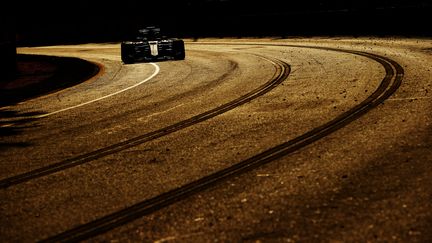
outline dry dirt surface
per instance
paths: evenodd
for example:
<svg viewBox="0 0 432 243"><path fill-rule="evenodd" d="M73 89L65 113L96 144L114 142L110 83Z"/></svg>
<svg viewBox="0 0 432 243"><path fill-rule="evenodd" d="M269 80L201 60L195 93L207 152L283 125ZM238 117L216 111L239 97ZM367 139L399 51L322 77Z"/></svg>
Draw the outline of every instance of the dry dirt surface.
<svg viewBox="0 0 432 243"><path fill-rule="evenodd" d="M432 40L408 38L369 38L210 39L186 40L186 60L124 65L120 62L120 43L19 48L17 53L76 57L99 64L101 72L93 78L69 88L10 106L0 108L1 114L10 114L0 118L1 131L0 152L0 236L1 242L67 241L178 242L432 242L432 82Z"/></svg>

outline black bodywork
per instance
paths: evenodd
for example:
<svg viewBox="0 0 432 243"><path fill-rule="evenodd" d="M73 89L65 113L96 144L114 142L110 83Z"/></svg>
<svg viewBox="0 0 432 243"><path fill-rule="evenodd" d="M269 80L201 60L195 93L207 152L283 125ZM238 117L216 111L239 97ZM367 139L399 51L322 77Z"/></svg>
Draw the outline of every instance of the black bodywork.
<svg viewBox="0 0 432 243"><path fill-rule="evenodd" d="M168 38L161 35L160 28L154 27L147 27L139 30L137 35L134 40L121 41L121 58L124 64L128 64L136 62L145 62L161 60L181 60L185 59L185 52L184 41L180 39L174 38Z"/></svg>

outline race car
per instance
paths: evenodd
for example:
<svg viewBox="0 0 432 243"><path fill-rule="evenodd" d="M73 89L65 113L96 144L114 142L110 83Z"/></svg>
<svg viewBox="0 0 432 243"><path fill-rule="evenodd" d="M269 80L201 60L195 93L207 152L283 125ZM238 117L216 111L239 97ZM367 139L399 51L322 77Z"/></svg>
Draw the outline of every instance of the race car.
<svg viewBox="0 0 432 243"><path fill-rule="evenodd" d="M185 60L185 50L184 41L180 39L176 38L168 38L161 35L160 27L151 26L138 30L138 34L135 38L135 40L127 40L121 42L121 59L124 64L128 64L136 62L147 62L161 60Z"/></svg>

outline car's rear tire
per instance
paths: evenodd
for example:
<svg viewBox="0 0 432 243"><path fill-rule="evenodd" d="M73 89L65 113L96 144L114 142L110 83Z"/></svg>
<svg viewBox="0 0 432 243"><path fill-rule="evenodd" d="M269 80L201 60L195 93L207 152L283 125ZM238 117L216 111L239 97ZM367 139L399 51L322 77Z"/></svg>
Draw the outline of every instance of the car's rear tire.
<svg viewBox="0 0 432 243"><path fill-rule="evenodd" d="M133 54L131 50L131 46L123 43L121 45L121 59L124 64L130 64L134 62Z"/></svg>
<svg viewBox="0 0 432 243"><path fill-rule="evenodd" d="M184 60L185 58L185 52L184 41L182 40L178 40L174 43L175 45L175 57L174 55L175 60Z"/></svg>

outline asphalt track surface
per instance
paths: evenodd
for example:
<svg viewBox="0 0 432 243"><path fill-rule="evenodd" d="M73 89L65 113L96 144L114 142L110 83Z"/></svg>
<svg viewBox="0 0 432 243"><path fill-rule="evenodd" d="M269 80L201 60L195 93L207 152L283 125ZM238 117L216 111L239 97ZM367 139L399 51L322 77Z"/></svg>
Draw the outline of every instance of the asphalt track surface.
<svg viewBox="0 0 432 243"><path fill-rule="evenodd" d="M1 118L2 129L10 129L3 137L0 150L1 222L0 239L9 242L107 240L150 242L269 241L375 241L427 242L431 240L432 212L430 203L432 192L431 106L432 43L429 39L368 38L295 38L291 39L207 39L186 42L186 60L124 65L120 62L119 43L19 48L18 53L76 57L97 63L103 67L98 75L73 87L0 109L5 113L15 115Z"/></svg>

